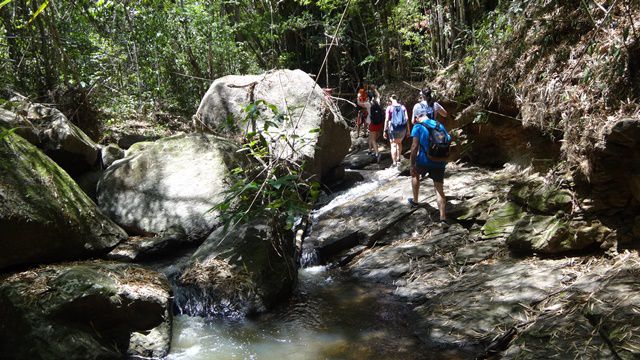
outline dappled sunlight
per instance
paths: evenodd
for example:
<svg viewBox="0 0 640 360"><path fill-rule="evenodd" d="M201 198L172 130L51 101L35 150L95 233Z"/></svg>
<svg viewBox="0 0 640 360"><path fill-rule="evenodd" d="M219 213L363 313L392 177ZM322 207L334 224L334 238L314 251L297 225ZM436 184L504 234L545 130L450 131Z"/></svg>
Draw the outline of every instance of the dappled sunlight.
<svg viewBox="0 0 640 360"><path fill-rule="evenodd" d="M189 237L204 237L215 224L215 213L208 211L223 199L222 191L227 169L223 159L222 149L205 135L159 141L120 161L109 168L99 183L98 200L100 207L126 229L135 233L158 233L174 225L182 226Z"/></svg>

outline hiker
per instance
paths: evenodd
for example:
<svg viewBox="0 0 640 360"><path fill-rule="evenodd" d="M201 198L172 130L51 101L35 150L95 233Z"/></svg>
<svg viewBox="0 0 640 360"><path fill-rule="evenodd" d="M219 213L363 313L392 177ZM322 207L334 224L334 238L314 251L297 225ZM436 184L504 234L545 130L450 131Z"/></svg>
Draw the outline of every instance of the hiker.
<svg viewBox="0 0 640 360"><path fill-rule="evenodd" d="M437 120L437 115L441 115L444 120L448 114L446 111L439 103L435 101L432 95L432 90L428 88L420 90L420 96L419 101L413 108L413 124L420 122L425 118Z"/></svg>
<svg viewBox="0 0 640 360"><path fill-rule="evenodd" d="M385 139L389 138L390 142L391 155L393 163L393 166L399 166L400 164L402 153L402 142L409 133L409 128L408 115L405 106L399 103L396 94L390 95L391 105L385 110L384 137Z"/></svg>
<svg viewBox="0 0 640 360"><path fill-rule="evenodd" d="M439 213L440 222L443 226L447 226L445 209L446 203L446 198L444 192L444 176L451 138L442 124L434 119L419 115L415 124L411 132L412 141L410 157L411 172L411 181L413 197L408 198L409 204L413 207L419 206L419 197L420 177L426 175L433 180L436 197ZM429 92L423 92L423 98L428 101Z"/></svg>
<svg viewBox="0 0 640 360"><path fill-rule="evenodd" d="M380 104L380 95L375 85L371 85L369 95L370 105L371 103L369 114L370 121L369 128L369 153L375 157L377 162L379 162L381 157L379 150L377 141L381 132L383 131L385 117L384 112Z"/></svg>
<svg viewBox="0 0 640 360"><path fill-rule="evenodd" d="M358 110L356 120L356 137L360 137L360 131L361 125L363 128L363 135L365 135L366 127L370 122L369 115L370 108L371 104L368 98L367 92L365 87L361 87L358 91L356 102L358 107Z"/></svg>

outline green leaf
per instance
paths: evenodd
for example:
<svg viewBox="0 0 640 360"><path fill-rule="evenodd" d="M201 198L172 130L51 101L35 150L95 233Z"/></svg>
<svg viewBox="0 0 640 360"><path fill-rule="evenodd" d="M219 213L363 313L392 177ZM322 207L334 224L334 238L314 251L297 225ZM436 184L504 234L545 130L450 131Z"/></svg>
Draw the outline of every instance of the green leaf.
<svg viewBox="0 0 640 360"><path fill-rule="evenodd" d="M0 4L0 8L4 7L6 5L12 1L13 0L6 0L1 3Z"/></svg>
<svg viewBox="0 0 640 360"><path fill-rule="evenodd" d="M31 17L28 22L27 25L31 24L31 23L39 14L43 12L48 5L49 4L49 0L45 0L43 4L41 4L39 8L37 10Z"/></svg>

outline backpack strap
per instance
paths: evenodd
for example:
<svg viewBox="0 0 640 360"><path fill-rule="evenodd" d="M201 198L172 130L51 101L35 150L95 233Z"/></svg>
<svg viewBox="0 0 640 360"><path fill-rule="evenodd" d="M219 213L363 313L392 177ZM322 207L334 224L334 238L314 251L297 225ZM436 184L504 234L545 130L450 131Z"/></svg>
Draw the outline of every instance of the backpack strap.
<svg viewBox="0 0 640 360"><path fill-rule="evenodd" d="M428 157L428 153L423 147L422 141L421 143L420 141L420 148L425 155L426 156ZM427 126L420 122L415 124L415 125L419 125L423 127L428 131L426 132L430 132L430 130Z"/></svg>

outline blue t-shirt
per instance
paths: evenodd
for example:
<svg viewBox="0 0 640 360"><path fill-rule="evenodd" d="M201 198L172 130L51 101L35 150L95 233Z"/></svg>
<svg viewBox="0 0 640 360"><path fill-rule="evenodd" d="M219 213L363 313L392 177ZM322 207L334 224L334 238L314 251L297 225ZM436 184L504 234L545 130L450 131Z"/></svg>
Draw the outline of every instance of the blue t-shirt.
<svg viewBox="0 0 640 360"><path fill-rule="evenodd" d="M430 119L429 120L425 120L420 123L415 123L411 131L411 137L418 137L420 144L416 161L417 164L423 166L431 166L445 168L446 166L446 162L440 161L436 161L430 160L427 156L426 151L429 147L429 131L427 127L431 128L435 128L439 123L434 120Z"/></svg>

